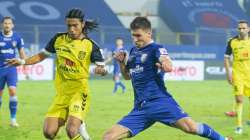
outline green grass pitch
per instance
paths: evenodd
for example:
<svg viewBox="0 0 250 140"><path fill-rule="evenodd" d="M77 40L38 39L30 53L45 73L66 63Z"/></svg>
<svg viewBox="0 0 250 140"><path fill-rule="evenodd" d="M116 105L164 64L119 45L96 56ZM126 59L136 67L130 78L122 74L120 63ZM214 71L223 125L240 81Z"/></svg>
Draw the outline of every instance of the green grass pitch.
<svg viewBox="0 0 250 140"><path fill-rule="evenodd" d="M182 107L193 119L199 122L206 122L222 134L231 136L236 140L250 140L250 127L245 124L248 117L248 109L249 104L247 99L245 99L244 107L244 131L242 135L238 135L234 134L235 118L229 118L224 115L224 112L230 110L232 105L233 99L231 88L226 81L213 81L191 82L171 82L166 83L169 90L177 101ZM44 140L42 129L44 116L55 94L54 89L54 85L52 81L23 81L19 83L18 90L19 108L17 116L17 119L20 125L20 128L10 128L9 122L8 95L5 90L2 107L0 111L0 140ZM91 96L91 105L90 110L87 116L87 120L88 130L93 140L101 140L103 133L131 110L133 102L133 92L130 81L126 81L127 89L126 94L121 94L121 90L117 95L112 95L113 84L113 80L90 80ZM199 137L186 134L176 129L157 123L130 140L203 140ZM66 140L67 138L64 127L63 127L56 138L59 140Z"/></svg>

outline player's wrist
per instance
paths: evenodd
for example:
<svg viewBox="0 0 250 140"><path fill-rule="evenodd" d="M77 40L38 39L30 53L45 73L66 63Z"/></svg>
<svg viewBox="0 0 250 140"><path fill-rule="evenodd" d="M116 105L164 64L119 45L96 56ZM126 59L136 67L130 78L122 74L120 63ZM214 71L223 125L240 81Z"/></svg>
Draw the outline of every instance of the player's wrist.
<svg viewBox="0 0 250 140"><path fill-rule="evenodd" d="M19 57L18 61L20 65L25 65L26 63L25 59L20 59Z"/></svg>

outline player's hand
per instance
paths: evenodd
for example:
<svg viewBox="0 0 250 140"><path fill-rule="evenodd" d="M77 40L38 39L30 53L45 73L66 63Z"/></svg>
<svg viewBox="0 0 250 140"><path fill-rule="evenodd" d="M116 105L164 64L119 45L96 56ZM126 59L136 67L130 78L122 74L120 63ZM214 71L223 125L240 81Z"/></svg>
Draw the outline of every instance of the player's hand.
<svg viewBox="0 0 250 140"><path fill-rule="evenodd" d="M95 75L96 74L100 74L101 76L105 76L107 74L107 70L103 67L105 66L96 66L94 70Z"/></svg>
<svg viewBox="0 0 250 140"><path fill-rule="evenodd" d="M158 68L163 70L165 72L171 72L173 70L171 61L168 56L161 56L160 58L160 62L158 62L155 64Z"/></svg>
<svg viewBox="0 0 250 140"><path fill-rule="evenodd" d="M23 59L18 58L14 58L12 59L8 59L6 60L6 64L10 66L15 66L24 65L25 64L25 60Z"/></svg>
<svg viewBox="0 0 250 140"><path fill-rule="evenodd" d="M232 76L229 74L227 74L227 80L230 85L234 84L233 83Z"/></svg>
<svg viewBox="0 0 250 140"><path fill-rule="evenodd" d="M117 60L121 63L125 63L126 55L127 55L126 52L117 52L116 54L115 52L114 58Z"/></svg>

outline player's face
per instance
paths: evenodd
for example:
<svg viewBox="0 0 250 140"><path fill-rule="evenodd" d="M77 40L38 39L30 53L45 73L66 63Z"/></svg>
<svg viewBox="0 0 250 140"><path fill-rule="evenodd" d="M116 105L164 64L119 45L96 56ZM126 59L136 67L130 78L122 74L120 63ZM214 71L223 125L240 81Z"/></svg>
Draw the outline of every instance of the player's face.
<svg viewBox="0 0 250 140"><path fill-rule="evenodd" d="M147 30L139 29L134 29L136 30L131 30L131 34L134 44L138 47L143 47L148 43L149 43L150 40L151 42L151 31Z"/></svg>
<svg viewBox="0 0 250 140"><path fill-rule="evenodd" d="M122 46L123 46L123 40L121 39L117 39L116 41L116 45L117 47Z"/></svg>
<svg viewBox="0 0 250 140"><path fill-rule="evenodd" d="M238 26L238 30L240 37L244 37L248 36L249 30L248 24L246 23L239 23Z"/></svg>
<svg viewBox="0 0 250 140"><path fill-rule="evenodd" d="M73 39L81 39L83 35L82 31L84 26L84 23L82 22L77 18L67 18L66 20L67 28L69 36Z"/></svg>
<svg viewBox="0 0 250 140"><path fill-rule="evenodd" d="M14 27L14 25L12 19L5 19L2 24L2 26L4 33L8 33L11 32Z"/></svg>

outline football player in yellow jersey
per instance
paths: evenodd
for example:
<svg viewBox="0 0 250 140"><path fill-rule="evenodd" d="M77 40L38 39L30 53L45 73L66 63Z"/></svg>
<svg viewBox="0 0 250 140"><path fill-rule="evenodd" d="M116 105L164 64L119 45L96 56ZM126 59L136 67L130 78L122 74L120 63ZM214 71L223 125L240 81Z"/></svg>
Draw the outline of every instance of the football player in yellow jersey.
<svg viewBox="0 0 250 140"><path fill-rule="evenodd" d="M87 37L87 32L97 27L97 25L95 22L85 21L83 12L79 9L72 9L66 14L67 33L59 33L54 36L47 45L43 51L31 57L24 60L16 59L12 59L7 61L9 65L31 65L40 62L51 55L52 53L56 53L56 68L55 85L57 94L53 102L48 111L45 119L44 128L44 136L48 139L54 139L60 127L67 122L66 126L66 130L69 138L75 140L80 138L80 134L85 135L84 139L89 139L84 127L84 122L85 116L89 106L89 90L88 86L89 70L90 63L96 63L95 72L97 74L104 75L108 72L104 68L104 61L101 53L99 48L92 40ZM79 128L81 130L79 133Z"/></svg>
<svg viewBox="0 0 250 140"><path fill-rule="evenodd" d="M250 102L250 46L249 29L248 22L243 20L238 22L238 29L239 35L229 40L227 48L225 54L224 64L226 69L227 79L229 83L233 86L236 104L237 123L237 127L236 128L235 133L240 134L241 134L243 130L242 119L243 103L243 99L244 95L248 97ZM232 69L232 73L231 75L230 68L231 64L230 63L230 58L231 54L233 56ZM249 119L250 121L250 117L249 115Z"/></svg>

